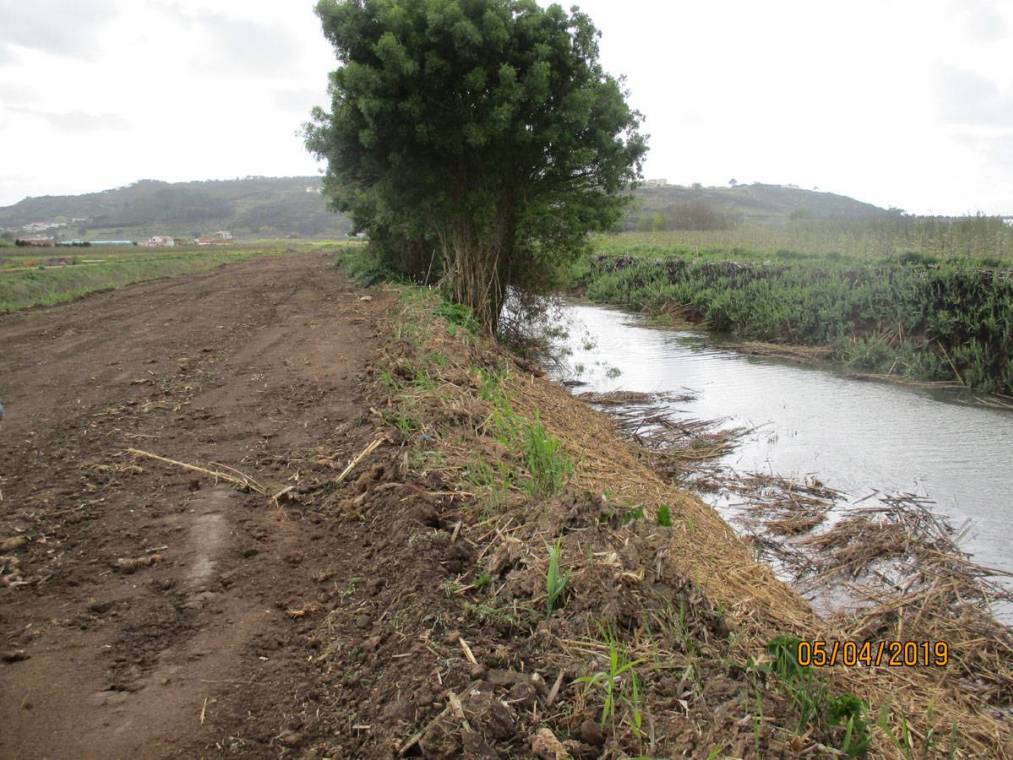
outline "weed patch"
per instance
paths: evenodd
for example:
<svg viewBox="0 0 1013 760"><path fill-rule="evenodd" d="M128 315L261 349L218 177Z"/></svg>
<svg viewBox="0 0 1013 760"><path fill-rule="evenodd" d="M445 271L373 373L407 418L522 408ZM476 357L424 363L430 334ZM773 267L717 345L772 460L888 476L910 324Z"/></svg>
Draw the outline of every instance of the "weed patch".
<svg viewBox="0 0 1013 760"><path fill-rule="evenodd" d="M758 665L750 662L750 667L771 677L779 688L785 692L799 715L798 731L804 731L810 726L822 727L833 733L839 750L850 758L864 755L870 744L868 716L868 704L853 694L832 695L811 667L800 665L797 658L800 639L791 635L781 635L771 640L767 646L769 660Z"/></svg>

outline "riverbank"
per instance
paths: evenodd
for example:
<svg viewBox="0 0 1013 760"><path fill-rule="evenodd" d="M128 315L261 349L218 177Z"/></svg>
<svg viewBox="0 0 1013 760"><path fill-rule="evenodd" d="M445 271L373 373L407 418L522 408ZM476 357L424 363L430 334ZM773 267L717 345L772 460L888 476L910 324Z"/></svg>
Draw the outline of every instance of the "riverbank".
<svg viewBox="0 0 1013 760"><path fill-rule="evenodd" d="M683 319L742 341L812 347L855 373L919 381L956 382L979 393L1013 396L1013 269L999 265L983 268L982 262L960 261L926 264L922 257L871 260L808 256L785 251L767 257L746 252L667 250L641 245L623 249L622 236L598 242L600 251L569 271L570 284L594 301L647 312L660 320Z"/></svg>
<svg viewBox="0 0 1013 760"><path fill-rule="evenodd" d="M517 662L551 686L552 701L534 713L513 714L514 738L502 736L490 746L514 757L521 736L560 740L559 751L578 756L604 756L821 757L838 750L861 755L868 740L873 756L906 757L902 744L916 752L1003 756L1005 728L993 715L1008 708L1012 679L1004 672L986 694L970 687L969 672L992 673L1010 640L992 622L995 648L954 642L963 664L945 669L835 668L822 671L797 667L788 651L795 639L842 640L861 629L872 639L929 637L956 601L924 588L877 613L867 609L850 619L824 620L753 556L753 550L712 509L670 482L643 448L619 441L611 421L468 331L467 315L422 290L402 290L376 376L382 389L372 409L386 423L391 442L379 444L379 467L393 492L413 493L410 483L424 484L438 511L432 523L467 555L444 590L459 621L450 639L460 636L479 662L458 686L471 696L485 693L483 652ZM426 755L467 751L474 731L489 739L490 718L464 704L469 724L463 724L451 701L441 713L438 703L416 738ZM380 519L364 493L353 509L372 525ZM447 602L427 596L415 604L445 610ZM917 607L932 599L931 613L917 616ZM865 614L867 628L849 627ZM991 620L977 599L980 620Z"/></svg>

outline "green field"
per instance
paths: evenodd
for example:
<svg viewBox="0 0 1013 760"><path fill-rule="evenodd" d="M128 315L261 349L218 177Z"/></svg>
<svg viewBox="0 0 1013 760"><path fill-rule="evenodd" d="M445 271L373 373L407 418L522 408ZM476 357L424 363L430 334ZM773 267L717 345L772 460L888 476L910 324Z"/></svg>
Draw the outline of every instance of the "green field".
<svg viewBox="0 0 1013 760"><path fill-rule="evenodd" d="M146 280L206 271L223 264L260 256L276 255L318 249L324 242L260 241L218 248L168 248L164 249L95 247L76 249L51 248L37 249L0 247L0 314L29 307L67 302L96 291L111 289Z"/></svg>
<svg viewBox="0 0 1013 760"><path fill-rule="evenodd" d="M591 300L654 313L676 312L715 331L744 339L789 344L830 346L832 358L855 371L921 380L955 380L979 392L1013 395L1013 228L972 219L964 228L928 230L910 226L890 235L879 225L854 225L849 236L827 223L822 224L822 243L812 236L806 249L801 235L764 227L708 232L631 233L597 238L592 254L570 269L569 283L584 290ZM878 250L860 241L878 239ZM921 247L914 245L916 233L924 235Z"/></svg>
<svg viewBox="0 0 1013 760"><path fill-rule="evenodd" d="M781 220L764 223L751 223L720 230L690 230L647 232L630 232L596 238L595 247L599 252L648 255L691 254L757 260L772 258L790 258L879 260L917 257L925 263L937 263L955 259L975 261L985 266L1013 265L1013 227L994 217L970 217L950 220L900 217L896 218L853 220Z"/></svg>

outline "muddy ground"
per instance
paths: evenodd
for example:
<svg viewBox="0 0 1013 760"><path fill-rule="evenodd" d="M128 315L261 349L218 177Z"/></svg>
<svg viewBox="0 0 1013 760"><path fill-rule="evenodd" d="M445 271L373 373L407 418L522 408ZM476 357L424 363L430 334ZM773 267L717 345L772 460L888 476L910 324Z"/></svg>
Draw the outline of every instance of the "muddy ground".
<svg viewBox="0 0 1013 760"><path fill-rule="evenodd" d="M124 453L130 447L205 466L212 462L242 470L274 493L291 485L296 499L308 471L339 471L362 445L353 431L362 412L358 395L362 374L377 341L375 315L383 309L381 293L366 302L335 269L333 255L322 253L251 260L197 276L152 282L90 297L67 306L23 312L0 319L0 396L7 410L0 427L0 565L0 758L187 757L226 754L252 757L297 754L317 736L333 734L330 711L321 711L317 641L311 636L321 611L347 597L351 577L362 577L355 548L320 515L282 498L282 505L182 469Z"/></svg>

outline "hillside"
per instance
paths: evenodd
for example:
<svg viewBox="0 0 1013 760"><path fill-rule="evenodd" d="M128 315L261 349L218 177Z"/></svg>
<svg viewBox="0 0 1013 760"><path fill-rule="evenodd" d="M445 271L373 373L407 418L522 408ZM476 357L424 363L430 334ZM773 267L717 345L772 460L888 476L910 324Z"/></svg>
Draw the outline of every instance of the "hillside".
<svg viewBox="0 0 1013 760"><path fill-rule="evenodd" d="M61 223L67 225L54 230L61 238L121 238L142 239L155 234L190 236L225 229L238 238L341 238L351 229L349 219L329 212L319 192L320 177L248 178L234 180L171 183L146 179L125 187L77 196L45 196L25 199L12 206L0 208L0 227L14 231L33 223ZM625 229L725 229L746 222L776 223L791 219L850 219L887 217L895 213L842 195L790 187L757 183L732 187L677 186L641 187L622 224Z"/></svg>
<svg viewBox="0 0 1013 760"><path fill-rule="evenodd" d="M299 177L279 178L249 177L235 180L170 183L152 180L142 180L129 186L77 196L45 196L25 199L14 205L0 209L0 227L19 230L25 225L37 223L59 223L67 225L52 231L62 238L120 238L143 239L155 234L189 237L219 230L230 230L236 238L341 238L351 229L348 219L328 211L319 190L320 177Z"/></svg>
<svg viewBox="0 0 1013 760"><path fill-rule="evenodd" d="M726 229L742 223L776 223L791 219L864 219L894 216L898 211L888 210L841 195L789 186L755 183L730 187L715 187L667 185L642 187L635 192L637 199L624 220L624 227L628 229Z"/></svg>

